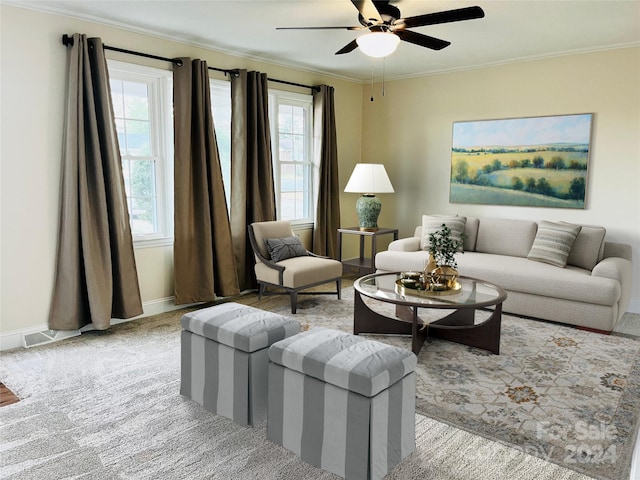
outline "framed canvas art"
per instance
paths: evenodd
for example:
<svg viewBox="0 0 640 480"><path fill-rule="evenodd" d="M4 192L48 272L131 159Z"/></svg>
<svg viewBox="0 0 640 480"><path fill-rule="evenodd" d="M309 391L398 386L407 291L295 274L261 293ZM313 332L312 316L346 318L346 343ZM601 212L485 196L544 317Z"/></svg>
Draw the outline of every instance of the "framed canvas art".
<svg viewBox="0 0 640 480"><path fill-rule="evenodd" d="M585 201L593 114L575 114L571 115L547 116L508 119L454 122L450 185L450 203L463 203L585 209Z"/></svg>

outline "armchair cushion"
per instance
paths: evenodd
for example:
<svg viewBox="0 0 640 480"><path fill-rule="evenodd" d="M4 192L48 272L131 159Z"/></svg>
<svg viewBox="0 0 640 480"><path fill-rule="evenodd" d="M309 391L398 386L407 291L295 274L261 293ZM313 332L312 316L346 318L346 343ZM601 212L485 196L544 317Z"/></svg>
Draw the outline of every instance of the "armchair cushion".
<svg viewBox="0 0 640 480"><path fill-rule="evenodd" d="M289 221L268 221L264 222L257 222L250 225L255 241L255 248L261 256L267 259L270 259L264 240L268 238L282 238L289 237L294 235Z"/></svg>
<svg viewBox="0 0 640 480"><path fill-rule="evenodd" d="M286 259L279 263L284 268L282 284L279 279L279 272L260 262L255 265L255 272L258 280L264 282L276 285L281 285L288 288L299 288L307 285L316 284L323 281L330 281L339 278L342 273L342 264L336 260L311 256L305 256Z"/></svg>
<svg viewBox="0 0 640 480"><path fill-rule="evenodd" d="M291 237L279 238L268 238L264 240L266 247L272 261L277 262L290 258L309 255L306 249L302 244L299 238L300 237L292 236Z"/></svg>

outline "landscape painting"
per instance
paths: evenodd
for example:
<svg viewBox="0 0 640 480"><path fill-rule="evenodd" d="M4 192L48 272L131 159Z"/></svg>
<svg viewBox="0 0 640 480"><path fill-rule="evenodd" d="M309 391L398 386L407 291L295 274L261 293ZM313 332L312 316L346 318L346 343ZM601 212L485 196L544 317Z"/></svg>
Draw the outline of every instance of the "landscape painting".
<svg viewBox="0 0 640 480"><path fill-rule="evenodd" d="M454 122L450 187L450 202L455 203L466 203L584 209L589 160L592 114L565 115L494 120Z"/></svg>

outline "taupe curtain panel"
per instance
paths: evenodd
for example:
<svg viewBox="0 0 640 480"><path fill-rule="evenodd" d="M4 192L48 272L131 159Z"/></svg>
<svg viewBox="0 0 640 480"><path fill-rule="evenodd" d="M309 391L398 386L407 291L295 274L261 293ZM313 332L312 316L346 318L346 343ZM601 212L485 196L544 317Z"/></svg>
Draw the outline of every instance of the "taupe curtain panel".
<svg viewBox="0 0 640 480"><path fill-rule="evenodd" d="M238 266L238 279L241 290L257 287L253 269L254 261L253 254L247 236L247 226L254 222L270 221L276 219L276 209L268 108L268 96L267 75L259 72L249 72L241 69L237 75L232 75L231 86L232 103L231 192L231 225L235 255Z"/></svg>
<svg viewBox="0 0 640 480"><path fill-rule="evenodd" d="M314 90L314 150L316 157L315 161L319 166L318 197L316 215L316 222L313 239L313 249L314 253L338 259L336 231L340 226L340 216L338 166L334 97L334 88L323 84L318 90Z"/></svg>
<svg viewBox="0 0 640 480"><path fill-rule="evenodd" d="M75 330L92 323L95 329L103 330L109 328L111 318L128 318L141 314L142 309L119 150L110 92L108 73L101 40L97 38L87 39L86 35L75 34L68 58L68 91L62 164L62 177L60 219L55 279L48 327L54 330Z"/></svg>
<svg viewBox="0 0 640 480"><path fill-rule="evenodd" d="M174 262L175 304L213 301L218 296L231 296L239 293L236 265L233 253L233 245L219 157L212 116L208 70L206 62L182 57L182 66L174 65L174 168Z"/></svg>

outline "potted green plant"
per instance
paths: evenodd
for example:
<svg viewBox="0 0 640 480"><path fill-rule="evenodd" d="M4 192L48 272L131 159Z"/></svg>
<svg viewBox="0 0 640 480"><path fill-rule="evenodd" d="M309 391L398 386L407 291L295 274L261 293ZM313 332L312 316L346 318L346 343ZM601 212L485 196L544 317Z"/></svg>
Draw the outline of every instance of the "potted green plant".
<svg viewBox="0 0 640 480"><path fill-rule="evenodd" d="M437 266L448 266L453 268L457 268L457 262L455 258L455 254L462 251L462 246L464 241L467 236L464 232L459 240L454 240L452 237L452 231L447 225L443 223L441 229L429 234L430 252L434 257Z"/></svg>
<svg viewBox="0 0 640 480"><path fill-rule="evenodd" d="M450 289L455 287L458 275L455 254L462 251L463 242L467 235L463 233L459 240L452 239L452 230L444 223L440 229L429 234L430 252L430 258L424 273L429 283L429 288L433 290L443 290Z"/></svg>

